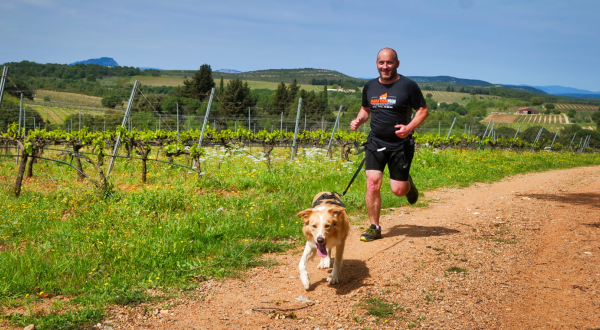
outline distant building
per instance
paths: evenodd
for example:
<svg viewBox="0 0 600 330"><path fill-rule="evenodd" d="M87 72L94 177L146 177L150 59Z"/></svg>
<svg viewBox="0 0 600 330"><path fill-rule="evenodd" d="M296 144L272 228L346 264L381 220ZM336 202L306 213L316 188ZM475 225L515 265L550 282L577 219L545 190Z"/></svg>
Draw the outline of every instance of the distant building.
<svg viewBox="0 0 600 330"><path fill-rule="evenodd" d="M522 108L518 109L517 113L520 114L535 114L539 115L539 110L529 107L524 107L526 108Z"/></svg>

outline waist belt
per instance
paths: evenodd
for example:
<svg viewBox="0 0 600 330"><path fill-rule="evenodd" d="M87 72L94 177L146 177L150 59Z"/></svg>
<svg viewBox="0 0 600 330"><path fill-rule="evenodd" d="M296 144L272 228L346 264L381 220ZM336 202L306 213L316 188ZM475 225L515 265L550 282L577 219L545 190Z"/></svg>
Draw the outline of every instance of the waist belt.
<svg viewBox="0 0 600 330"><path fill-rule="evenodd" d="M373 141L370 135L369 135L366 142L362 144L362 148L358 150L359 151L353 155L358 155L364 152L368 151L372 153L377 157L377 153L382 152L388 148L378 148L377 144ZM391 157L395 157L400 154L404 157L403 153L405 148L412 146L414 147L415 143L413 138L410 136L403 140L400 146L392 151ZM366 161L366 156L365 156L343 193L339 196L344 196L360 172L362 168ZM358 149L361 145L355 142L355 145Z"/></svg>

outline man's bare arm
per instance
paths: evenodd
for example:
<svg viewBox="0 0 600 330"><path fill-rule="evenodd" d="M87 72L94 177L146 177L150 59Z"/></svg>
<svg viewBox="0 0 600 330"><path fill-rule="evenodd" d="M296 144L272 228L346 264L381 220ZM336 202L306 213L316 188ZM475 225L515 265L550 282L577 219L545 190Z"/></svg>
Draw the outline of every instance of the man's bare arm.
<svg viewBox="0 0 600 330"><path fill-rule="evenodd" d="M353 131L356 131L360 126L368 121L370 114L370 108L368 107L361 107L361 108L357 116L357 118L350 123L350 126Z"/></svg>
<svg viewBox="0 0 600 330"><path fill-rule="evenodd" d="M396 131L396 135L401 138L405 138L419 126L423 123L426 118L428 117L429 113L427 106L425 106L418 109L417 110L415 115L411 122L407 125L395 125Z"/></svg>

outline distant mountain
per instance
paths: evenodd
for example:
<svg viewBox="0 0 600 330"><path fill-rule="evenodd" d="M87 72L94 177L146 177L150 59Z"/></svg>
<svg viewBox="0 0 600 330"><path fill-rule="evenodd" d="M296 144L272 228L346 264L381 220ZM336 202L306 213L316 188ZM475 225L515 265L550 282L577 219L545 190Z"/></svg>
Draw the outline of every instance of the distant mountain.
<svg viewBox="0 0 600 330"><path fill-rule="evenodd" d="M83 61L80 61L69 64L69 65L82 64L95 64L105 66L109 66L114 67L119 66L117 62L112 58L106 57L100 57L102 58L95 59L91 59Z"/></svg>
<svg viewBox="0 0 600 330"><path fill-rule="evenodd" d="M548 94L548 93L542 90L531 86L523 85L517 85L519 86L511 85L501 85L515 90L522 91L530 93L539 94Z"/></svg>
<svg viewBox="0 0 600 330"><path fill-rule="evenodd" d="M561 86L557 85L550 85L548 86L532 86L534 87L544 91L550 94L559 95L566 95L575 94L579 95L586 94L600 94L600 91L595 92L591 91L574 88Z"/></svg>
<svg viewBox="0 0 600 330"><path fill-rule="evenodd" d="M218 69L220 70L216 70L212 72L228 73L241 73L242 71L235 70L231 69Z"/></svg>
<svg viewBox="0 0 600 330"><path fill-rule="evenodd" d="M413 80L418 83L430 83L445 82L449 82L463 85L480 86L487 86L492 84L488 82L480 80L457 78L449 76L436 76L432 77L416 76L409 76L409 78Z"/></svg>

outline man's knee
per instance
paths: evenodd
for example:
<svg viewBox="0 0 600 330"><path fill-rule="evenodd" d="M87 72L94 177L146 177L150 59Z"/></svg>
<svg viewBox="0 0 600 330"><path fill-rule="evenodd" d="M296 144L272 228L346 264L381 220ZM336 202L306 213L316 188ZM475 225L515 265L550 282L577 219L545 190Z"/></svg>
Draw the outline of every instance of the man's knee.
<svg viewBox="0 0 600 330"><path fill-rule="evenodd" d="M372 180L368 179L367 182L367 192L370 193L376 192L380 191L381 187L381 180L377 180L377 179Z"/></svg>
<svg viewBox="0 0 600 330"><path fill-rule="evenodd" d="M391 187L392 192L396 195L396 196L401 197L407 194L408 192L408 183L406 182L398 182L400 183L393 184Z"/></svg>

